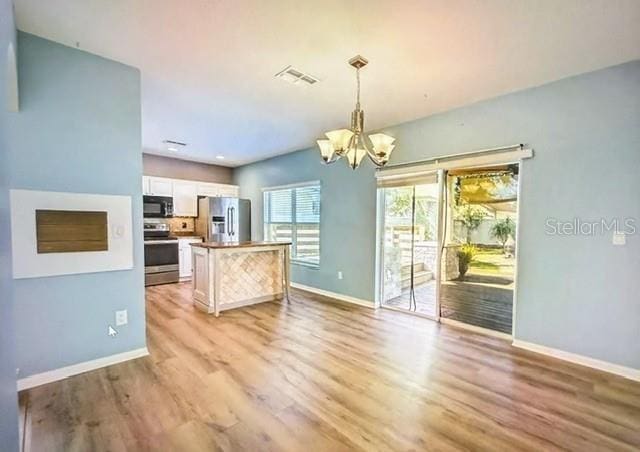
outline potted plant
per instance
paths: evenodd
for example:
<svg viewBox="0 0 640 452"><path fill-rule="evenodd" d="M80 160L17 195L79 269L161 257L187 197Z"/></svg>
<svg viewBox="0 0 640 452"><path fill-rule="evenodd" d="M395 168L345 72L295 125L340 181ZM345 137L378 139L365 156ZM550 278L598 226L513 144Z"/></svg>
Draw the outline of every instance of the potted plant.
<svg viewBox="0 0 640 452"><path fill-rule="evenodd" d="M468 243L463 245L457 253L458 261L459 276L458 279L462 280L467 272L470 264L473 260L478 251L476 246Z"/></svg>

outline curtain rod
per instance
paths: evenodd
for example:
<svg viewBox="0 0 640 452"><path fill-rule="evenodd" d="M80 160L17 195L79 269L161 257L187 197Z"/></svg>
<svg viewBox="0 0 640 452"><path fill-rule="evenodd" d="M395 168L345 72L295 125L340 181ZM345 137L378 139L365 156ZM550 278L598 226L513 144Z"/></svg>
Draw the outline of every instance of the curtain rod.
<svg viewBox="0 0 640 452"><path fill-rule="evenodd" d="M509 150L523 149L525 145L521 143L513 145L467 152L463 153L445 155L424 160L415 161L386 166L382 168L377 168L375 172L383 172L386 170L399 169L407 167L411 167L416 165L433 164L437 164L444 161L455 160L461 158L497 153Z"/></svg>

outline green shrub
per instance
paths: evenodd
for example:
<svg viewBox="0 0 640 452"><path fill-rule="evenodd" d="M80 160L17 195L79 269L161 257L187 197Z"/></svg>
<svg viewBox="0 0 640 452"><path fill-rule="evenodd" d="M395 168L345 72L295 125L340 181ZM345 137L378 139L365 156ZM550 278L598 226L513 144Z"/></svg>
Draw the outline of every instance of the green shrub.
<svg viewBox="0 0 640 452"><path fill-rule="evenodd" d="M510 218L506 218L498 221L492 226L491 231L492 236L500 241L503 249L503 253L506 252L506 243L510 237L513 239L515 239L516 226L514 221Z"/></svg>
<svg viewBox="0 0 640 452"><path fill-rule="evenodd" d="M459 274L459 279L463 279L468 270L469 265L477 254L478 250L476 246L472 244L464 244L461 248L457 253L458 260Z"/></svg>

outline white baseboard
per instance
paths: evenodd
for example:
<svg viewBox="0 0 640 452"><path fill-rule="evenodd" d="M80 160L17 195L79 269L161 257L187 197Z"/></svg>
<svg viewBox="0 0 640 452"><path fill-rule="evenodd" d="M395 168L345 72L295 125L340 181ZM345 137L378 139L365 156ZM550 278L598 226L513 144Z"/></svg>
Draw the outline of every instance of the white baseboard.
<svg viewBox="0 0 640 452"><path fill-rule="evenodd" d="M596 369L624 377L628 379L640 382L640 369L635 369L585 356L524 341L518 340L513 340L513 346L530 351L564 360L576 364Z"/></svg>
<svg viewBox="0 0 640 452"><path fill-rule="evenodd" d="M146 347L137 349L96 359L33 375L17 380L18 391L20 391L56 381L62 380L71 376L134 359L149 355L149 350Z"/></svg>
<svg viewBox="0 0 640 452"><path fill-rule="evenodd" d="M292 282L291 287L324 296L338 300L362 306L373 309L375 308L374 302L358 298L321 289Z"/></svg>

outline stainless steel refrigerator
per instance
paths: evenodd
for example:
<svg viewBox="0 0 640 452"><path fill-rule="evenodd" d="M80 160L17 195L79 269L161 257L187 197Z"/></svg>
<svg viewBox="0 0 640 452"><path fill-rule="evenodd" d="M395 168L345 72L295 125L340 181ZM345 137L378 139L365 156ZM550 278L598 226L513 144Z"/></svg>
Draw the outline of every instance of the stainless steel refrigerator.
<svg viewBox="0 0 640 452"><path fill-rule="evenodd" d="M251 240L251 207L250 200L227 197L204 197L199 199L198 204L198 217L196 223L196 233L203 236L206 242L241 242Z"/></svg>

